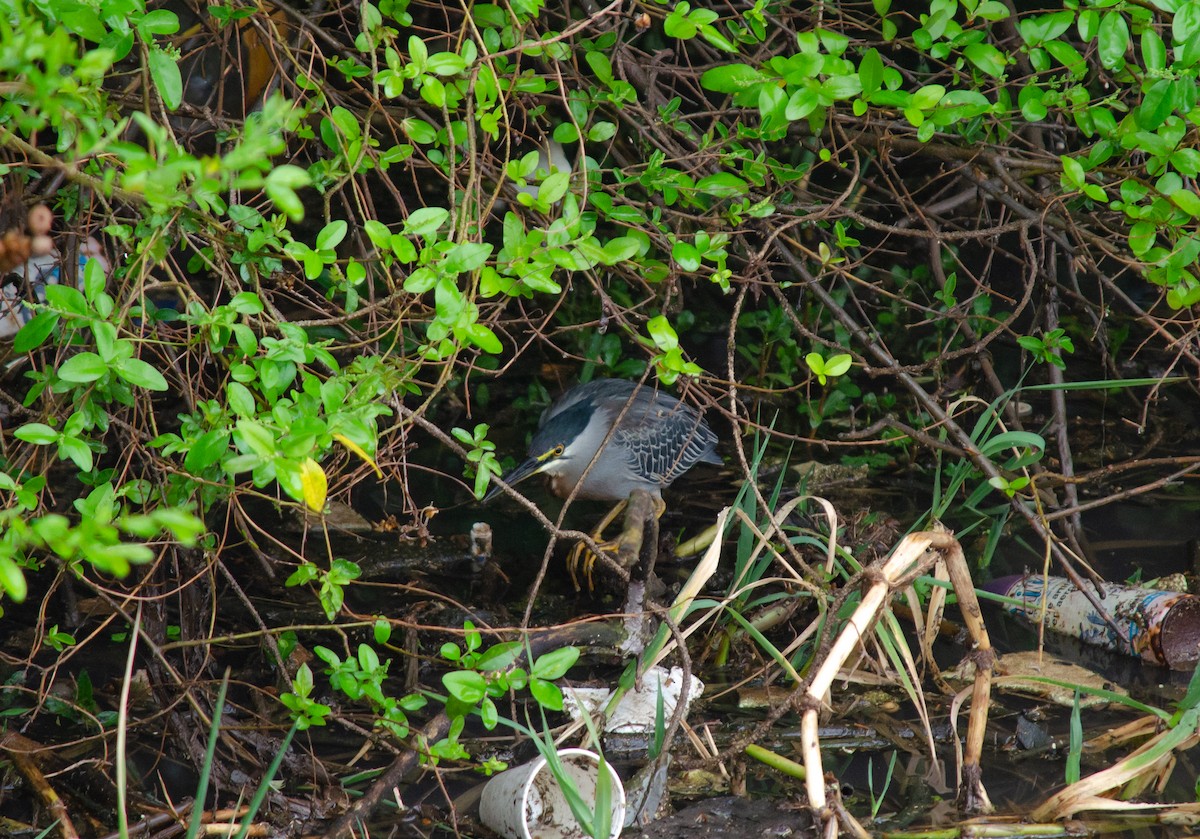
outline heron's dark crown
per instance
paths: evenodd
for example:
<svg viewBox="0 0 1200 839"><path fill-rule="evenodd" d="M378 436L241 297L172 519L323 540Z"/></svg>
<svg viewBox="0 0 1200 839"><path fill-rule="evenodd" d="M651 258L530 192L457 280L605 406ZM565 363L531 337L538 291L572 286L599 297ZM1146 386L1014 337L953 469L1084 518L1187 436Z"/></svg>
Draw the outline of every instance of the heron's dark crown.
<svg viewBox="0 0 1200 839"><path fill-rule="evenodd" d="M595 412L593 402L585 399L555 414L534 434L529 449L529 456L536 457L543 455L558 445L568 447L586 428Z"/></svg>

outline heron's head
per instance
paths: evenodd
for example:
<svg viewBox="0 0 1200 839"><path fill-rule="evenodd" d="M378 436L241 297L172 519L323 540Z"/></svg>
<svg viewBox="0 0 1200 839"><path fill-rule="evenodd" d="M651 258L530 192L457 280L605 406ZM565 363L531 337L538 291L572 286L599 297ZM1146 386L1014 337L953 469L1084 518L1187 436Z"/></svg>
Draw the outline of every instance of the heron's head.
<svg viewBox="0 0 1200 839"><path fill-rule="evenodd" d="M589 427L595 412L591 402L580 402L544 417L530 444L527 459L502 477L510 487L536 474L545 474L553 479L561 477L572 463L578 459L590 434ZM488 501L502 491L495 485L483 501ZM560 495L558 482L554 481L553 490ZM595 449L591 448L587 458L589 462Z"/></svg>

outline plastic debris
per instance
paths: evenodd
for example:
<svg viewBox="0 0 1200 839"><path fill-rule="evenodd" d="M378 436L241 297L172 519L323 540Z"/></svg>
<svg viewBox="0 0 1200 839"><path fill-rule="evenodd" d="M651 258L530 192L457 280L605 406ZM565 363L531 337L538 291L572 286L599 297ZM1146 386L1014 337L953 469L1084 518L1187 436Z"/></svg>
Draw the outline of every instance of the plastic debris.
<svg viewBox="0 0 1200 839"><path fill-rule="evenodd" d="M561 788L547 764L544 756L533 761L500 773L485 784L480 802L480 817L488 827L508 839L585 839L586 835L575 819ZM582 749L562 749L557 752L564 770L588 806L595 807L600 766L599 757L593 752ZM618 839L625 823L626 801L624 787L611 764L604 763L611 782L611 825L609 839Z"/></svg>
<svg viewBox="0 0 1200 839"><path fill-rule="evenodd" d="M29 236L12 230L0 241L0 267L7 269L0 278L0 339L12 338L34 315L27 302L45 303L45 286L59 283L63 281L62 257L48 233L53 221L52 212L42 204L29 210L28 225ZM88 237L79 242L75 278L81 289L86 265L90 259L98 260L105 275L110 275L111 267L101 245L95 238Z"/></svg>
<svg viewBox="0 0 1200 839"><path fill-rule="evenodd" d="M1119 632L1095 608L1070 580L1058 577L1008 576L985 585L986 590L1020 601L1020 605L1006 604L1009 613L1037 622L1042 614L1044 598L1046 627L1056 632L1076 637L1083 641L1178 670L1192 669L1200 658L1200 599L1193 595L1111 584L1096 590L1097 598L1107 611Z"/></svg>
<svg viewBox="0 0 1200 839"><path fill-rule="evenodd" d="M622 698L614 712L609 716L604 731L610 734L647 734L653 732L660 684L663 695L664 720L669 723L679 702L683 687L683 671L677 666L668 671L656 666L643 674L638 684ZM574 688L565 692L565 708L575 721L580 720L580 704L594 715L603 711L612 692L604 688ZM689 694L684 700L684 712L685 718L690 705L703 693L704 683L694 676L690 680Z"/></svg>

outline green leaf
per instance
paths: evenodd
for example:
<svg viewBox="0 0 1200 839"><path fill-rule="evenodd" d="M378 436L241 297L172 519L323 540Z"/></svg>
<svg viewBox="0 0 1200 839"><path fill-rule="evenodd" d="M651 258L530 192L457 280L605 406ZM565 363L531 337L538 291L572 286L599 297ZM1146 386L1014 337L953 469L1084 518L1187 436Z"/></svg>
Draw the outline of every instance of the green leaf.
<svg viewBox="0 0 1200 839"><path fill-rule="evenodd" d="M1040 88L1034 85L1026 85L1021 90L1018 96L1018 101L1023 117L1030 122L1038 122L1046 118L1048 110L1042 100L1045 92Z"/></svg>
<svg viewBox="0 0 1200 839"><path fill-rule="evenodd" d="M401 120L401 128L412 141L420 145L428 145L434 143L437 138L437 131L429 122L416 118L409 117Z"/></svg>
<svg viewBox="0 0 1200 839"><path fill-rule="evenodd" d="M374 219L369 219L363 223L363 229L372 243L378 248L386 251L391 249L391 232L384 223Z"/></svg>
<svg viewBox="0 0 1200 839"><path fill-rule="evenodd" d="M484 324L474 323L469 326L467 332L472 344L487 352L493 354L500 354L503 350L503 346L500 340L490 328Z"/></svg>
<svg viewBox="0 0 1200 839"><path fill-rule="evenodd" d="M637 256L641 249L641 245L638 240L632 237L618 237L607 242L603 246L605 264L612 265L629 260Z"/></svg>
<svg viewBox="0 0 1200 839"><path fill-rule="evenodd" d="M556 171L546 177L540 186L537 195L538 202L551 205L562 199L570 185L571 172Z"/></svg>
<svg viewBox="0 0 1200 839"><path fill-rule="evenodd" d="M997 21L1007 19L1010 15L1010 10L1006 5L998 0L986 0L975 9L974 16L989 21Z"/></svg>
<svg viewBox="0 0 1200 839"><path fill-rule="evenodd" d="M423 68L428 58L428 49L422 40L415 35L411 35L408 40L409 60L419 68Z"/></svg>
<svg viewBox="0 0 1200 839"><path fill-rule="evenodd" d="M656 346L663 351L668 351L678 346L678 336L671 324L665 316L659 315L649 320L647 324L647 330Z"/></svg>
<svg viewBox="0 0 1200 839"><path fill-rule="evenodd" d="M555 127L552 135L555 142L562 144L567 144L576 142L579 138L579 134L578 130L574 124L568 122L562 123Z"/></svg>
<svg viewBox="0 0 1200 839"><path fill-rule="evenodd" d="M589 50L584 57L587 64L598 79L606 85L612 85L614 78L610 59L604 53L594 50Z"/></svg>
<svg viewBox="0 0 1200 839"><path fill-rule="evenodd" d="M71 285L57 284L51 284L44 287L47 302L50 306L68 313L86 316L90 314L87 301L80 290Z"/></svg>
<svg viewBox="0 0 1200 839"><path fill-rule="evenodd" d="M1091 41L1096 36L1099 25L1099 15L1097 11L1093 9L1086 9L1079 13L1077 27L1079 34L1081 40L1086 43Z"/></svg>
<svg viewBox="0 0 1200 839"><path fill-rule="evenodd" d="M0 587L17 603L23 602L27 594L27 585L21 568L6 555L0 555Z"/></svg>
<svg viewBox="0 0 1200 839"><path fill-rule="evenodd" d="M708 69L701 77L701 86L708 90L723 93L739 93L762 84L771 80L770 76L755 68L745 64L729 64Z"/></svg>
<svg viewBox="0 0 1200 839"><path fill-rule="evenodd" d="M168 383L159 371L147 362L134 358L127 358L116 363L114 368L119 376L134 385L154 391L162 392L168 390Z"/></svg>
<svg viewBox="0 0 1200 839"><path fill-rule="evenodd" d="M540 706L548 710L561 711L563 707L563 698L561 690L551 682L531 677L529 685L530 693Z"/></svg>
<svg viewBox="0 0 1200 839"><path fill-rule="evenodd" d="M1176 205L1194 218L1200 217L1200 196L1188 189L1180 189L1171 195L1171 201Z"/></svg>
<svg viewBox="0 0 1200 839"><path fill-rule="evenodd" d="M598 121L589 128L587 132L587 139L594 142L603 142L613 137L616 133L616 124L606 121Z"/></svg>
<svg viewBox="0 0 1200 839"><path fill-rule="evenodd" d="M881 88L884 69L883 63L878 50L872 47L864 54L859 67L859 75L864 97L868 97Z"/></svg>
<svg viewBox="0 0 1200 839"><path fill-rule="evenodd" d="M482 654L476 663L477 668L482 671L499 671L508 669L520 658L524 648L520 641L510 641L496 644Z"/></svg>
<svg viewBox="0 0 1200 839"><path fill-rule="evenodd" d="M65 2L56 6L56 13L64 25L71 31L95 43L99 43L109 35L109 30L98 17L95 10L81 3L71 7Z"/></svg>
<svg viewBox="0 0 1200 839"><path fill-rule="evenodd" d="M806 118L810 114L820 105L820 97L817 90L808 86L804 86L793 92L789 97L785 108L784 117L789 121L794 121Z"/></svg>
<svg viewBox="0 0 1200 839"><path fill-rule="evenodd" d="M318 235L316 241L316 246L318 250L332 250L343 240L348 230L347 222L343 220L334 220L325 226Z"/></svg>
<svg viewBox="0 0 1200 839"><path fill-rule="evenodd" d="M499 716L497 707L490 697L485 696L479 705L480 720L486 730L490 731L494 729L499 721Z"/></svg>
<svg viewBox="0 0 1200 839"><path fill-rule="evenodd" d="M412 294L422 294L432 289L438 283L438 276L436 272L431 269L426 267L422 267L412 272L405 280L403 286L404 290Z"/></svg>
<svg viewBox="0 0 1200 839"><path fill-rule="evenodd" d="M95 303L104 291L107 281L102 263L97 259L91 258L86 261L84 269L84 285L83 289L87 300Z"/></svg>
<svg viewBox="0 0 1200 839"><path fill-rule="evenodd" d="M700 34L703 39L713 46L725 52L733 54L737 54L739 51L735 44L719 30L712 26L708 25L704 25L700 27Z"/></svg>
<svg viewBox="0 0 1200 839"><path fill-rule="evenodd" d="M428 71L441 76L453 76L463 72L468 64L463 57L451 52L439 52L429 57L426 67Z"/></svg>
<svg viewBox="0 0 1200 839"><path fill-rule="evenodd" d="M1074 79L1081 79L1087 74L1087 66L1085 61L1078 51L1071 45L1061 40L1052 40L1046 42L1043 46L1058 62L1068 69Z"/></svg>
<svg viewBox="0 0 1200 839"><path fill-rule="evenodd" d="M481 674L471 671L456 671L447 673L442 676L442 681L449 695L468 705L473 706L486 696L487 683Z"/></svg>
<svg viewBox="0 0 1200 839"><path fill-rule="evenodd" d="M264 306L261 300L255 292L240 292L230 299L229 305L235 312L245 315L254 315L261 314L264 310Z"/></svg>
<svg viewBox="0 0 1200 839"><path fill-rule="evenodd" d="M1108 69L1115 69L1124 65L1125 61L1124 57L1130 45L1129 27L1123 15L1118 11L1108 11L1101 18L1097 34L1098 38L1098 52L1102 66Z"/></svg>
<svg viewBox="0 0 1200 839"><path fill-rule="evenodd" d="M743 195L749 192L749 184L741 178L728 172L722 172L702 178L696 185L696 189L714 198L728 198Z"/></svg>
<svg viewBox="0 0 1200 839"><path fill-rule="evenodd" d="M1085 172L1082 165L1076 160L1066 155L1059 157L1063 166L1063 176L1065 181L1076 188L1082 188L1086 180Z"/></svg>
<svg viewBox="0 0 1200 839"><path fill-rule="evenodd" d="M13 341L13 350L17 353L26 353L42 345L53 331L61 316L54 311L41 311L20 329Z"/></svg>
<svg viewBox="0 0 1200 839"><path fill-rule="evenodd" d="M468 242L463 242L454 246L448 253L445 259L444 266L445 270L456 274L470 272L482 266L490 255L493 247L490 243Z"/></svg>
<svg viewBox="0 0 1200 839"><path fill-rule="evenodd" d="M578 660L581 652L575 647L563 647L540 656L534 663L530 671L531 675L540 679L553 680L563 677Z"/></svg>
<svg viewBox="0 0 1200 839"><path fill-rule="evenodd" d="M1142 32L1141 41L1143 62L1146 70L1160 72L1166 68L1166 45L1154 29L1148 27Z"/></svg>
<svg viewBox="0 0 1200 839"><path fill-rule="evenodd" d="M97 354L84 351L70 358L59 367L58 372L59 377L65 381L76 383L86 383L95 381L105 375L108 371L108 366Z"/></svg>
<svg viewBox="0 0 1200 839"><path fill-rule="evenodd" d="M405 221L403 229L404 234L418 236L428 236L437 232L448 220L450 214L448 210L440 207L423 207L412 212Z"/></svg>
<svg viewBox="0 0 1200 839"><path fill-rule="evenodd" d="M376 643L381 645L387 644L391 636L391 625L386 619L378 618L375 622L373 628L373 636Z"/></svg>
<svg viewBox="0 0 1200 839"><path fill-rule="evenodd" d="M1174 94L1175 88L1173 82L1167 79L1160 79L1152 85L1148 91L1144 94L1142 102L1135 112L1135 119L1139 128L1145 131L1156 131L1174 111L1175 101Z"/></svg>
<svg viewBox="0 0 1200 839"><path fill-rule="evenodd" d="M184 468L194 475L198 475L228 452L230 435L226 429L213 429L200 436L191 447L184 459Z"/></svg>
<svg viewBox="0 0 1200 839"><path fill-rule="evenodd" d="M304 207L294 189L310 185L311 179L306 170L291 164L283 164L273 168L266 178L264 190L273 203L294 221L302 220L304 215Z"/></svg>
<svg viewBox="0 0 1200 839"><path fill-rule="evenodd" d="M93 455L91 450L84 441L77 438L64 437L59 440L58 452L60 458L71 460L81 472L90 472L93 467Z"/></svg>
<svg viewBox="0 0 1200 839"><path fill-rule="evenodd" d="M147 12L138 23L138 30L144 37L150 35L162 35L173 34L179 30L179 21L177 16L174 12L164 9L158 9Z"/></svg>
<svg viewBox="0 0 1200 839"><path fill-rule="evenodd" d="M48 445L57 441L60 434L53 428L46 424L33 422L21 426L14 431L14 436L21 440L37 445Z"/></svg>
<svg viewBox="0 0 1200 839"><path fill-rule="evenodd" d="M263 458L275 456L276 447L274 433L259 422L248 419L242 419L237 422L236 427L241 438L244 449Z"/></svg>
<svg viewBox="0 0 1200 839"><path fill-rule="evenodd" d="M910 108L917 108L923 110L928 110L934 108L942 99L946 93L946 87L936 84L930 84L922 87L913 93L910 103Z"/></svg>
<svg viewBox="0 0 1200 839"><path fill-rule="evenodd" d="M1011 448L1029 448L1044 452L1046 446L1044 438L1032 432L1018 431L1010 431L1001 433L983 442L980 448L982 454L989 457Z"/></svg>
<svg viewBox="0 0 1200 839"><path fill-rule="evenodd" d="M1172 37L1175 44L1182 45L1191 44L1193 40L1200 31L1200 5L1193 2L1181 3L1177 9L1173 9L1174 15L1172 22Z"/></svg>
<svg viewBox="0 0 1200 839"><path fill-rule="evenodd" d="M676 241L672 248L672 257L684 271L693 272L699 269L701 262L699 253L693 245L682 241Z"/></svg>
<svg viewBox="0 0 1200 839"><path fill-rule="evenodd" d="M165 106L171 110L177 109L182 102L182 79L177 59L158 46L151 46L148 55L148 62L151 78Z"/></svg>
<svg viewBox="0 0 1200 839"><path fill-rule="evenodd" d="M991 44L981 42L967 45L963 51L966 58L980 70L986 74L995 77L1000 77L1007 71L1008 57Z"/></svg>
<svg viewBox="0 0 1200 839"><path fill-rule="evenodd" d="M689 19L688 12L691 5L685 1L680 3L667 17L663 24L663 32L669 37L684 40L694 37L697 32L697 26Z"/></svg>
<svg viewBox="0 0 1200 839"><path fill-rule="evenodd" d="M828 359L825 363L825 368L824 372L829 376L840 376L846 373L850 368L852 364L852 357L848 354L837 354Z"/></svg>

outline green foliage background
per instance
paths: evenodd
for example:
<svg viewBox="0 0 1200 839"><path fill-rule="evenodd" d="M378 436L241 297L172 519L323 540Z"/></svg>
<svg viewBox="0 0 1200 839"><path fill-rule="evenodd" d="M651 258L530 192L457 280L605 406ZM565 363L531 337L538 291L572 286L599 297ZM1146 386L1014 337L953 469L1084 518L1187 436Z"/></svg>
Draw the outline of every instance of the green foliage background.
<svg viewBox="0 0 1200 839"><path fill-rule="evenodd" d="M930 462L939 442L933 409L962 389L965 368L986 402L1002 398L1026 376L1055 383L1079 366L1087 379L1116 379L1133 369L1197 370L1198 231L1200 0L1088 0L1035 10L999 0L820 4L619 2L436 4L395 0L314 6L144 4L144 0L3 0L0 4L0 156L9 227L20 228L28 205L44 200L56 210L59 252L73 254L78 235L101 236L113 260L109 276L94 262L48 293L10 348L0 485L0 582L10 599L26 596L26 574L51 562L98 590L141 563L140 579L210 585L225 545L274 542L244 506L252 500L323 507L325 494L342 500L372 469L404 484L408 435L423 422L447 425L438 405L481 403L492 379L553 369L648 377L728 416L724 436L759 418L758 400L784 409L779 433L851 445L871 462ZM499 466L484 424L454 434L477 490ZM333 567L298 578L319 584L330 619L355 575ZM1032 505L1027 479L1006 481L983 469L1006 503ZM1043 475L1042 489L1071 482L1065 473ZM1018 441L1038 453L1046 444L1033 434ZM406 501L414 522L427 499ZM1041 469L1028 455L1010 467ZM211 604L210 590L183 597Z"/></svg>

